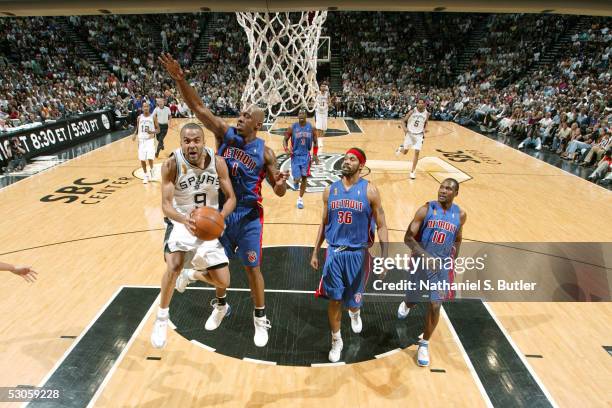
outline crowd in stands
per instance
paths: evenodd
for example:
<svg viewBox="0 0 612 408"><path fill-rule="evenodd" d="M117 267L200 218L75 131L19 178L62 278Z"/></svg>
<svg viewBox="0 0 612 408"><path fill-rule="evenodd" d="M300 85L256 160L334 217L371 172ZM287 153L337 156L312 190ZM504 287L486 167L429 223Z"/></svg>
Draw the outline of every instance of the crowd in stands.
<svg viewBox="0 0 612 408"><path fill-rule="evenodd" d="M161 29L160 33L161 45L163 51L172 53L177 60L184 66L190 66L193 60L196 44L198 44L201 34L202 36L200 19L196 15L190 14L163 14L149 16L149 18L154 20Z"/></svg>
<svg viewBox="0 0 612 408"><path fill-rule="evenodd" d="M435 120L453 121L466 126L478 126L482 132L499 133L504 140L516 139L520 148L548 149L583 166L594 166L600 170L610 163L612 112L610 55L612 50L612 34L609 30L612 18L593 18L591 27L572 36L572 41L551 64L543 65L533 73L527 73L578 18L574 16L498 15L487 18L485 39L466 68L449 87L445 81L419 81L418 76L384 77L377 76L378 67L367 54L345 61L343 92L332 96L332 110L335 115L356 117L401 118L422 96L427 100L428 108ZM453 25L456 31L445 37L448 53L456 60L456 48L467 41L460 34L469 31L471 24L467 22L464 31L455 21ZM343 39L343 47L355 47L355 41L364 34L341 30L342 35L348 35L351 39ZM357 14L345 17L352 26L369 24ZM441 31L453 20L440 19ZM602 172L594 171L591 175L594 180L602 177ZM450 38L462 38L455 44Z"/></svg>
<svg viewBox="0 0 612 408"><path fill-rule="evenodd" d="M198 16L194 14L179 15L141 16L71 16L66 19L72 33L66 31L59 18L45 17L19 18L0 18L0 132L12 131L39 125L45 121L54 120L104 108L110 108L125 114L138 98L158 96L171 85L167 77L160 68L157 57L165 45L186 66L192 62L195 46L199 42L200 26ZM99 65L84 58L84 51L74 41L70 41L70 35L76 33L98 52L105 65Z"/></svg>
<svg viewBox="0 0 612 408"><path fill-rule="evenodd" d="M208 56L203 64L195 64L190 75L190 82L194 84L207 105L213 110L215 114L233 116L239 112L241 98L248 76L249 51L246 36L233 14L221 14L215 21L211 34L209 45Z"/></svg>
<svg viewBox="0 0 612 408"><path fill-rule="evenodd" d="M548 51L553 43L557 41L568 27L572 25L579 17L573 16L549 15L497 14L488 18L486 22L486 34L471 60L467 70L459 78L460 83L477 83L482 88L494 86L498 87L507 85L522 75L526 69L535 63L539 62L542 55Z"/></svg>
<svg viewBox="0 0 612 408"><path fill-rule="evenodd" d="M84 59L73 43L63 41L64 35L55 18L35 18L0 19L1 54L0 59L0 131L21 126L30 126L69 115L85 112L95 106L111 103L115 94L111 93L107 80L101 76L99 67Z"/></svg>
<svg viewBox="0 0 612 408"><path fill-rule="evenodd" d="M356 117L401 118L416 102L416 98L425 96L433 119L454 121L467 126L478 126L482 132L497 132L504 137L517 139L521 148L551 149L566 159L585 165L597 165L610 147L611 93L609 56L611 49L610 18L593 18L591 27L574 35L569 44L547 66L539 61L580 17L573 16L537 15L471 15L436 13L329 13L325 29L340 41L342 67L342 92L332 95L331 114ZM157 57L162 50L169 50L188 71L188 78L216 115L234 115L239 111L241 97L248 75L248 47L245 34L233 14L215 14L211 22L209 49L203 63L195 63L194 52L201 36L202 16L193 14L144 16L73 16L66 19L69 28L97 51L105 65L86 60L79 45L65 39L70 37L57 17L0 18L0 132L103 108L111 108L133 121L145 99L154 106L158 97L165 97L175 116L192 115L183 102L176 98L170 81L159 65ZM457 64L476 27L480 27L483 37L464 69L459 70Z"/></svg>

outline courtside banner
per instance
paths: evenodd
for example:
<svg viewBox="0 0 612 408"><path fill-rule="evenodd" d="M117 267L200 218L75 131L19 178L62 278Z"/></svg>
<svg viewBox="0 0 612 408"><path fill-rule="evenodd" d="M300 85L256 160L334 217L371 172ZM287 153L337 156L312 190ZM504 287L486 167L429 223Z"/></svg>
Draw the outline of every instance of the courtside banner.
<svg viewBox="0 0 612 408"><path fill-rule="evenodd" d="M43 125L38 127L27 129L17 132L0 135L0 165L4 166L10 159L8 156L10 141L12 138L16 137L20 140L22 148L26 150L26 158L34 157L42 154L53 153L92 138L106 134L113 129L114 120L111 111L99 111L81 115L77 117L61 120Z"/></svg>
<svg viewBox="0 0 612 408"><path fill-rule="evenodd" d="M389 243L388 255L382 256L378 242L370 249L369 276L365 292L371 296L380 295L381 299L392 301L405 297L409 302L421 302L462 299L478 299L491 302L565 302L608 302L612 300L612 243L512 242L475 242L466 240L461 244L458 254L451 253L448 257L435 256L433 246L429 247L431 252L413 251L404 243Z"/></svg>

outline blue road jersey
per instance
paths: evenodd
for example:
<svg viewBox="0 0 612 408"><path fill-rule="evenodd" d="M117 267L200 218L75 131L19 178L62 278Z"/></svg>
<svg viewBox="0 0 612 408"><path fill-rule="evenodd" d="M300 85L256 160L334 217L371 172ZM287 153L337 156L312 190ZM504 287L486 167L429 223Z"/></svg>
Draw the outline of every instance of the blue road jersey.
<svg viewBox="0 0 612 408"><path fill-rule="evenodd" d="M253 203L262 201L261 190L261 185L265 175L264 158L265 144L263 140L258 138L248 143L244 143L242 137L238 135L235 127L230 127L226 133L222 145L219 147L218 154L225 159L228 169L233 188L237 198L237 206L246 205L252 205Z"/></svg>
<svg viewBox="0 0 612 408"><path fill-rule="evenodd" d="M300 126L299 122L297 122L292 125L291 131L292 154L292 158L297 156L302 157L309 157L313 144L313 129L311 124L307 122L304 126Z"/></svg>
<svg viewBox="0 0 612 408"><path fill-rule="evenodd" d="M325 236L329 245L333 247L366 248L370 238L372 211L367 195L368 180L363 179L358 179L360 180L347 191L341 180L334 182L330 187L330 191L328 201L328 217L325 232Z"/></svg>
<svg viewBox="0 0 612 408"><path fill-rule="evenodd" d="M453 246L460 227L460 207L453 203L449 210L444 210L438 201L432 201L427 203L428 211L421 228L419 241L426 252L436 257L442 258L446 258L451 256Z"/></svg>

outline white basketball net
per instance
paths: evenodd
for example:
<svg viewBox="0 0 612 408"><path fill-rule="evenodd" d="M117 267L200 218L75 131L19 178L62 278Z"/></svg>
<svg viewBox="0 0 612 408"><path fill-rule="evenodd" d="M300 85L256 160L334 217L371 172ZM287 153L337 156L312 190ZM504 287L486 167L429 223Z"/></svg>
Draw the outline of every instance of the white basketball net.
<svg viewBox="0 0 612 408"><path fill-rule="evenodd" d="M269 116L274 118L282 112L288 112L298 107L302 107L310 111L314 109L315 99L318 92L318 86L316 78L317 68L317 52L322 26L326 19L327 11L313 11L309 12L256 13L246 12L236 12L238 22L245 30L250 47L249 58L249 76L242 97L242 105L247 106L254 104L266 109Z"/></svg>

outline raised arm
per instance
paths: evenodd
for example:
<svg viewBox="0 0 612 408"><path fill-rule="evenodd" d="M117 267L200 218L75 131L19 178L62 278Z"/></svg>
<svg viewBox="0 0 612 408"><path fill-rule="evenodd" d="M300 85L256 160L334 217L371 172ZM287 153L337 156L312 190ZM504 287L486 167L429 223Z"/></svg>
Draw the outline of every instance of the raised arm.
<svg viewBox="0 0 612 408"><path fill-rule="evenodd" d="M266 171L266 176L268 180L273 187L275 194L280 197L284 196L286 192L286 181L289 175L288 172L280 172L277 168L277 162L276 157L273 150L266 145L264 155L264 164Z"/></svg>
<svg viewBox="0 0 612 408"><path fill-rule="evenodd" d="M323 207L322 218L321 223L318 230L313 252L311 258L310 264L316 271L319 267L318 258L318 253L325 239L325 227L327 223L328 213L329 185L325 190L323 194Z"/></svg>
<svg viewBox="0 0 612 408"><path fill-rule="evenodd" d="M367 194L372 210L373 217L376 223L378 236L381 248L381 255L384 259L388 257L388 232L384 210L383 209L379 192L374 184L370 182L368 185Z"/></svg>
<svg viewBox="0 0 612 408"><path fill-rule="evenodd" d="M184 72L177 61L168 53L164 53L159 57L159 61L174 80L185 102L191 110L207 129L213 133L218 143L222 140L229 127L224 121L214 115L204 104L201 99L197 94L194 88L188 84L185 78Z"/></svg>
<svg viewBox="0 0 612 408"><path fill-rule="evenodd" d="M225 197L225 202L221 211L221 215L225 218L236 208L237 200L229 176L229 172L225 160L219 156L215 156L217 173L219 178L220 187Z"/></svg>

